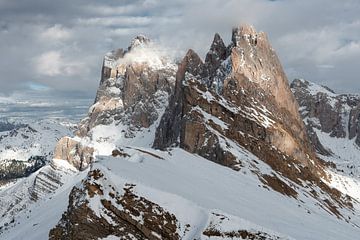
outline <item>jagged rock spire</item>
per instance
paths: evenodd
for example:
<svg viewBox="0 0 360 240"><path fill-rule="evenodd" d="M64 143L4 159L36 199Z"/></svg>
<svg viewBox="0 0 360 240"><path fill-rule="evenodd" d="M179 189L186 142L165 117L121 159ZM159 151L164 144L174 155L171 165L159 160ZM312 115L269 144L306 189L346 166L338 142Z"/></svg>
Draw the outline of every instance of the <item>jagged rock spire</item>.
<svg viewBox="0 0 360 240"><path fill-rule="evenodd" d="M206 56L205 61L205 62L209 68L209 74L212 75L216 70L218 68L222 61L226 59L228 55L227 52L227 48L224 43L222 39L218 33L216 33L209 51Z"/></svg>
<svg viewBox="0 0 360 240"><path fill-rule="evenodd" d="M189 49L183 60L183 63L186 63L186 71L187 71L193 75L195 76L204 74L203 73L203 67L204 63L203 62L199 56L194 50L190 49Z"/></svg>
<svg viewBox="0 0 360 240"><path fill-rule="evenodd" d="M206 63L213 64L225 59L226 59L227 52L227 48L224 43L222 39L218 33L216 33L213 40L210 50L207 54L205 60Z"/></svg>
<svg viewBox="0 0 360 240"><path fill-rule="evenodd" d="M233 28L232 33L232 42L234 45L235 46L239 46L241 40L245 40L255 45L257 44L257 36L258 34L255 29L252 25L245 24L238 27Z"/></svg>

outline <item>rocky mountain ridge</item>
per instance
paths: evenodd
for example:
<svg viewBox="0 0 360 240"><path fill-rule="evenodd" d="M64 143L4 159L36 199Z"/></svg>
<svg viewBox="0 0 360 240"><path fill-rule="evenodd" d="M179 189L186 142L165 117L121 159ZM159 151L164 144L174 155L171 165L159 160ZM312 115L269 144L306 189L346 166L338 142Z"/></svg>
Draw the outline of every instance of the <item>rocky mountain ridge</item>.
<svg viewBox="0 0 360 240"><path fill-rule="evenodd" d="M300 105L300 113L307 124L324 132L330 134L330 136L340 138L355 139L355 144L360 145L360 96L352 94L337 94L332 90L326 87L320 86L302 79L296 79L291 84L292 90Z"/></svg>
<svg viewBox="0 0 360 240"><path fill-rule="evenodd" d="M232 42L227 48L217 33L206 59L209 61L204 63L194 51L189 50L179 67L176 78L175 91L157 129L154 143L154 147L163 150L171 146L178 146L190 152L198 154L214 162L239 170L245 165L237 155L237 148L244 148L275 169L284 176L296 182L300 179L319 184L324 173L307 136L306 131L297 109L298 105L287 84L287 80L281 66L264 33L257 33L252 27L244 26L233 30ZM259 178L268 183L271 188L285 194L295 194L289 186L277 177L258 174ZM329 191L326 186L322 185L325 191ZM211 64L216 60L217 64Z"/></svg>
<svg viewBox="0 0 360 240"><path fill-rule="evenodd" d="M360 96L352 94L337 94L332 90L325 86L321 86L303 79L295 79L291 84L291 88L300 106L300 111L312 143L318 153L331 164L335 164L342 171L348 172L352 175L359 176L359 163L356 150L359 149L360 129L360 117L359 113L360 105Z"/></svg>
<svg viewBox="0 0 360 240"><path fill-rule="evenodd" d="M331 156L318 155L319 149L312 136L308 137L310 127L298 112L299 106L291 91L280 63L265 34L247 25L232 29L232 42L227 46L217 33L204 62L193 50L189 50L178 66L145 36L137 36L126 50L120 49L107 54L104 59L100 84L94 103L89 110L88 116L82 120L74 137L62 137L56 146L52 163L16 185L6 186L0 193L3 204L12 206L8 215L2 206L4 219L0 234L7 239L22 239L31 231L31 238L71 239L295 239L352 239L359 234L360 219L358 215L360 196L355 190L360 186L358 179L328 166L330 161L337 161ZM318 131L314 128L319 142L325 150L329 147ZM16 192L22 193L15 199L6 197ZM40 212L49 212L52 216L46 216ZM325 113L320 111L319 118Z"/></svg>

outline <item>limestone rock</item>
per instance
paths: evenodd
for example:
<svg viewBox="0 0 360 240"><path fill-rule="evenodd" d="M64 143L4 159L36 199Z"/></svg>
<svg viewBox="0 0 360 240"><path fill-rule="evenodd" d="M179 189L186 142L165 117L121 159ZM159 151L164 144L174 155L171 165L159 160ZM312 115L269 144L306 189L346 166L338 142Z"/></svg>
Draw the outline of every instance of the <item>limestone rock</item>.
<svg viewBox="0 0 360 240"><path fill-rule="evenodd" d="M59 140L59 141L55 148L54 155L54 159L59 159L66 160L79 170L83 170L84 169L93 161L93 157L94 149L91 147L85 146L72 138L68 137L64 137Z"/></svg>
<svg viewBox="0 0 360 240"><path fill-rule="evenodd" d="M274 97L277 104L281 107L286 109L292 116L297 117L298 106L293 95L289 94L290 90L287 78L284 72L280 62L275 52L269 42L267 35L263 32L257 32L252 26L244 25L233 29L232 40L233 47L231 52L232 56L232 62L233 72L237 74L243 75L251 81L253 81L261 87L265 91L271 93ZM300 117L294 120L300 120Z"/></svg>
<svg viewBox="0 0 360 240"><path fill-rule="evenodd" d="M227 48L224 43L222 39L218 33L216 33L214 37L214 39L209 51L206 56L205 61L208 67L211 74L214 74L215 72L219 67L222 61L223 61L228 57L228 53Z"/></svg>
<svg viewBox="0 0 360 240"><path fill-rule="evenodd" d="M308 127L313 133L315 128L323 132L328 133L333 137L352 139L356 138L356 142L359 146L360 132L360 96L349 94L337 94L332 90L324 86L318 85L302 79L296 79L291 83L291 88L300 106L300 112L304 121ZM317 142L313 143L317 149L322 148ZM318 152L323 154L325 153L321 150Z"/></svg>
<svg viewBox="0 0 360 240"><path fill-rule="evenodd" d="M87 179L83 182L81 188L74 187L70 193L68 208L57 225L49 232L49 239L94 239L104 238L110 235L116 236L120 239L143 239L158 240L162 239L171 240L181 239L178 232L178 221L175 216L167 211L157 204L148 200L145 197L139 196L133 191L134 185L127 185L123 186L124 193L122 194L115 190L114 186L104 183L108 177L100 169L96 169L89 172ZM100 215L95 212L94 206L88 202L93 201L95 196L98 202L96 203L102 209Z"/></svg>
<svg viewBox="0 0 360 240"><path fill-rule="evenodd" d="M221 38L216 34L207 58L207 64L203 64L200 58L191 49L186 55L180 65L176 76L176 86L175 93L159 126L154 144L158 148L163 148L177 144L191 152L204 152L205 157L214 156L211 160L218 162L227 162L220 150L212 150L213 146L208 146L207 142L211 139L219 144L219 136L213 134L204 123L204 118L206 114L219 119L229 126L232 130L227 135L225 130L219 131L220 135L225 136L241 144L245 144L246 140L242 140L238 137L234 137L234 131L243 133L261 139L264 143L275 147L285 154L296 159L304 164L309 165L309 158L315 158L310 142L307 137L305 128L298 112L298 105L288 86L286 77L279 62L264 33L257 33L252 27L244 26L233 30L233 41L228 48L224 48ZM221 62L218 66L219 71L211 69L208 65L214 53L222 57L215 58ZM229 50L230 54L227 56L225 49ZM214 79L217 79L216 86L214 86ZM234 160L233 165L238 164ZM222 75L218 75L220 71Z"/></svg>
<svg viewBox="0 0 360 240"><path fill-rule="evenodd" d="M142 128L147 128L153 124L160 116L161 109L166 107L169 95L171 95L174 88L177 66L155 46L151 45L151 40L141 35L136 37L126 51L121 49L110 53L105 56L100 85L97 92L95 101L93 105L90 109L87 117L81 121L77 135L83 137L87 135L92 128L99 125L108 125L112 123L128 125L128 131L132 132Z"/></svg>

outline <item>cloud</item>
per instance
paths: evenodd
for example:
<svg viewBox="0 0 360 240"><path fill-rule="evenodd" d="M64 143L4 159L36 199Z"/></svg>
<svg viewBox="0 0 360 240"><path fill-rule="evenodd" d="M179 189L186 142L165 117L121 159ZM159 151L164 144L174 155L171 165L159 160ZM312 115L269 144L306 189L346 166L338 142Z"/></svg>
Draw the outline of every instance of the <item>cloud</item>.
<svg viewBox="0 0 360 240"><path fill-rule="evenodd" d="M34 60L36 70L39 75L49 76L52 77L61 75L66 76L71 76L80 75L87 70L86 69L83 63L72 62L71 60L66 60L59 51L50 51L42 54Z"/></svg>
<svg viewBox="0 0 360 240"><path fill-rule="evenodd" d="M89 18L83 19L85 18L80 18L78 21L79 24L84 25L91 26L91 25L95 26L108 27L120 27L139 26L143 26L147 25L151 23L151 19L150 17L142 16L118 16L116 17L101 17Z"/></svg>
<svg viewBox="0 0 360 240"><path fill-rule="evenodd" d="M334 65L320 64L322 65L317 65L318 68L323 69L332 69L336 67Z"/></svg>
<svg viewBox="0 0 360 240"><path fill-rule="evenodd" d="M71 31L68 29L67 29L60 24L57 24L48 28L40 34L40 38L44 40L45 41L64 41L70 39L72 35Z"/></svg>
<svg viewBox="0 0 360 240"><path fill-rule="evenodd" d="M93 97L98 86L103 55L113 49L127 47L134 36L144 34L177 53L180 58L190 47L204 57L210 45L215 32L220 33L224 40L229 43L233 26L246 22L253 24L259 30L266 31L285 68L290 80L296 76L327 85L336 90L343 91L360 92L360 70L358 66L360 55L360 0L316 0L312 1L294 0L271 1L267 0L195 0L190 2L183 0L111 0L107 1L83 0L65 0L56 2L48 0L0 0L0 83L2 87L0 93L25 90L29 88L28 82L38 83L65 94L86 94Z"/></svg>
<svg viewBox="0 0 360 240"><path fill-rule="evenodd" d="M43 54L38 57L35 61L36 69L39 74L49 76L54 76L62 74L62 68L64 64L62 60L61 59L61 54L58 52L54 51L50 51Z"/></svg>

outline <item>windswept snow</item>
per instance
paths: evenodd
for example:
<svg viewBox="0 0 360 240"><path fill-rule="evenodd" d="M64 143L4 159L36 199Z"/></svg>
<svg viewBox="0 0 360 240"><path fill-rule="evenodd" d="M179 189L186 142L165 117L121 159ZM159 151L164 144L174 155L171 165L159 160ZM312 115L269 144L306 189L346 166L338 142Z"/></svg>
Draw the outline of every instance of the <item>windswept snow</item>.
<svg viewBox="0 0 360 240"><path fill-rule="evenodd" d="M211 162L199 156L195 156L180 149L174 149L170 155L164 152L146 149L154 154L161 156L164 160L152 157L146 156L143 162L139 163L130 162L125 159L108 157L99 157L94 167L104 167L123 179L138 186L144 186L136 189L143 189L143 194L154 200L161 202L171 212L177 211L175 206L180 206L175 199L169 199L166 195L153 194L149 189L154 189L177 196L181 199L185 199L195 205L208 212L216 209L257 224L263 227L289 236L296 239L351 239L357 236L359 229L329 214L316 205L314 201L309 198L303 197L304 204L300 206L297 200L285 197L278 193L263 188L261 183L256 176L248 173L237 172ZM355 222L360 221L354 216ZM186 214L191 214L192 210Z"/></svg>

